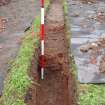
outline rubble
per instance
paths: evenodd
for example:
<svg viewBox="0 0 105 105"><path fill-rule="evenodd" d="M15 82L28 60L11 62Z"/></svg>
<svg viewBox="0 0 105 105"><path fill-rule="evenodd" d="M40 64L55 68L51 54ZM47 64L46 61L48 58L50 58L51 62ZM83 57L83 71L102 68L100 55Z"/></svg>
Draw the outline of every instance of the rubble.
<svg viewBox="0 0 105 105"><path fill-rule="evenodd" d="M80 51L84 53L88 52L90 50L96 50L98 48L98 44L94 42L90 43L89 43L85 45L83 45L80 47Z"/></svg>
<svg viewBox="0 0 105 105"><path fill-rule="evenodd" d="M81 14L77 11L75 11L72 15L72 17L77 17Z"/></svg>
<svg viewBox="0 0 105 105"><path fill-rule="evenodd" d="M96 21L98 21L102 23L105 23L105 12L99 12L97 13L95 19L96 17Z"/></svg>

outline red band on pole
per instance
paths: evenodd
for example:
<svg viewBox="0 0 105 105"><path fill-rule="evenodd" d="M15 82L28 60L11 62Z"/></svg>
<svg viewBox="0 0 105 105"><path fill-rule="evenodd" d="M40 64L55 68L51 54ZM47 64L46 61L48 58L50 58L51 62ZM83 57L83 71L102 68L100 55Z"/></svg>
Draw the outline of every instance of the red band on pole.
<svg viewBox="0 0 105 105"><path fill-rule="evenodd" d="M45 59L44 55L41 55L40 58L40 67L43 68L45 67Z"/></svg>
<svg viewBox="0 0 105 105"><path fill-rule="evenodd" d="M44 7L44 0L41 0L41 7Z"/></svg>

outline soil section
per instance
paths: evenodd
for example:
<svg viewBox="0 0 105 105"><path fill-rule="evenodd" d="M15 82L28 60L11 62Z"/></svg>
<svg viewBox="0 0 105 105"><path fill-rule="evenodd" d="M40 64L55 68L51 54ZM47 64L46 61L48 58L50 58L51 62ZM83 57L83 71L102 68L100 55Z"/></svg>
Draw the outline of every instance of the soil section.
<svg viewBox="0 0 105 105"><path fill-rule="evenodd" d="M64 22L63 9L60 0L53 0L47 15L45 27L45 58L46 62L45 71L45 79L43 80L38 79L37 76L34 77L36 77L35 80L37 79L39 80L33 83L35 84L28 90L30 90L28 95L26 96L32 97L26 101L27 103L27 105L75 105L76 101L75 103L75 82L73 77L69 70L70 70L68 53L67 42L65 29ZM37 75L37 73L36 73L33 75ZM34 71L35 73L35 70Z"/></svg>

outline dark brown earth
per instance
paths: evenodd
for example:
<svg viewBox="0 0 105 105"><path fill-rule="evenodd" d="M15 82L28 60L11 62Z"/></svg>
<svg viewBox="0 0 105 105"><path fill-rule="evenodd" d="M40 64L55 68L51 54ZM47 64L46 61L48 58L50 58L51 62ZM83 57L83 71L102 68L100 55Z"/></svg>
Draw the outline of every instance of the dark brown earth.
<svg viewBox="0 0 105 105"><path fill-rule="evenodd" d="M32 68L32 72L34 76L35 79L33 84L29 90L28 94L26 96L25 101L27 104L28 105L74 105L76 104L75 99L75 82L73 77L69 70L70 70L69 62L68 49L67 44L66 33L64 23L63 9L61 4L60 0L53 0L52 4L51 5L46 19L45 30L45 57L46 61L45 74L45 79L43 80L38 79L38 74L34 68L36 63L37 62L33 61ZM36 60L36 57L35 58Z"/></svg>
<svg viewBox="0 0 105 105"><path fill-rule="evenodd" d="M81 50L81 52L85 53L90 51L90 49L93 53L93 56L96 56L96 54L100 54L100 50L102 50L103 49L105 49L105 35L104 37L105 34L103 34L103 37L96 41L90 43L83 46L82 46L80 50ZM99 70L101 73L105 73L105 55L104 50L103 51L103 52L100 58L101 58L99 62ZM96 60L96 57L94 57L95 59L92 60L96 62L95 58Z"/></svg>

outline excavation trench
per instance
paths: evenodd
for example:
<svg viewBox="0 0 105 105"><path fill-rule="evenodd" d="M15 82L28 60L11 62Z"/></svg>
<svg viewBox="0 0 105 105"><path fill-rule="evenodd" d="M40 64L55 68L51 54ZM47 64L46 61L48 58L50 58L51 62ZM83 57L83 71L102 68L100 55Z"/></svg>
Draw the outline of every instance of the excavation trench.
<svg viewBox="0 0 105 105"><path fill-rule="evenodd" d="M28 105L75 105L75 82L71 73L70 74L70 69L68 51L68 45L66 35L65 25L63 11L62 2L61 4L60 0L53 0L53 2L52 2L46 18L45 29L45 59L46 63L45 70L45 78L44 80L40 80L39 76L36 69L38 68L35 66L37 57L39 55L35 55L33 58L33 61L32 66L31 73L35 79L26 96L25 101L27 104Z"/></svg>

